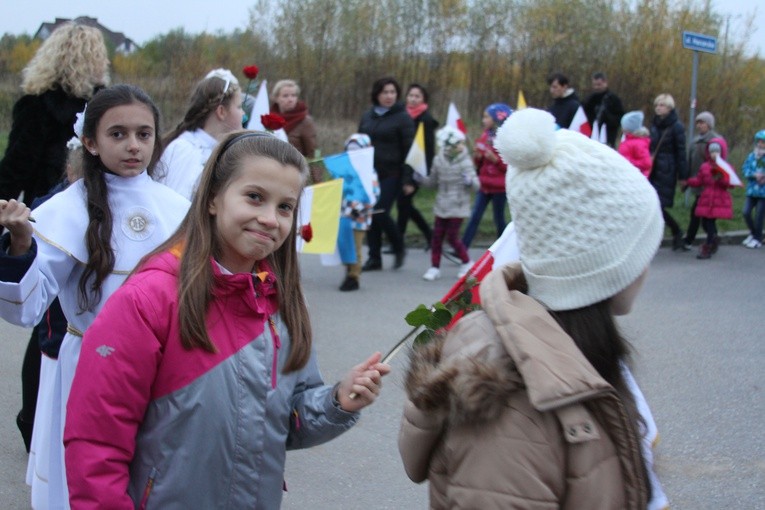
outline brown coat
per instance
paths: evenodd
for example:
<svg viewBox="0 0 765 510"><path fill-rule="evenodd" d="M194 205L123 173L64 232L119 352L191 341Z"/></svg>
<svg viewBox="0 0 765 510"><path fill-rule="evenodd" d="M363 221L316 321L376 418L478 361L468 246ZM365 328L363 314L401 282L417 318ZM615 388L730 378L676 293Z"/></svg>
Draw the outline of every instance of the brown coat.
<svg viewBox="0 0 765 510"><path fill-rule="evenodd" d="M315 125L311 116L307 115L304 119L295 126L292 130L287 133L289 142L292 145L307 159L313 159L317 144L316 139L317 134Z"/></svg>
<svg viewBox="0 0 765 510"><path fill-rule="evenodd" d="M443 341L429 344L414 353L407 381L408 402L405 408L399 438L399 449L408 475L414 482L430 481L430 508L531 509L646 509L647 498L640 445L617 393L597 372L542 305L515 289L522 277L519 266L507 266L488 275L480 286L483 309L463 318Z"/></svg>

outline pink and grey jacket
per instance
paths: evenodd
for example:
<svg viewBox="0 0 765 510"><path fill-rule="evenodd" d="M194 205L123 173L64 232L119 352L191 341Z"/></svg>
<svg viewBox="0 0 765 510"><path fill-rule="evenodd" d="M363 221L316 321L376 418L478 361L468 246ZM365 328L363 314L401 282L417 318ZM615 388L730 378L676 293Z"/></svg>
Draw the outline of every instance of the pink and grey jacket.
<svg viewBox="0 0 765 510"><path fill-rule="evenodd" d="M274 274L270 272L263 282L249 274L223 274L214 260L215 284L214 297L207 314L207 328L218 352L184 349L180 343L178 309L178 258L170 252L153 257L112 296L85 335L68 405L64 439L70 501L72 509L195 508L279 508L281 501L286 450L316 446L337 436L355 424L359 414L342 411L333 399L333 387L322 384L314 352L305 368L285 374L281 372L290 351L289 335L279 316Z"/></svg>

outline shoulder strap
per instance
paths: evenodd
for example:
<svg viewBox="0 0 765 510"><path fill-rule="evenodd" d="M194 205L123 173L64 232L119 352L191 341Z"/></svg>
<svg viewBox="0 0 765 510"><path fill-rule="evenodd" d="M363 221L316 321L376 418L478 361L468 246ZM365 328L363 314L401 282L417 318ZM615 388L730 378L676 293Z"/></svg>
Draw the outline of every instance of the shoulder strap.
<svg viewBox="0 0 765 510"><path fill-rule="evenodd" d="M653 159L656 153L658 153L660 147L666 135L670 128L670 126L668 126L668 127L664 129L655 149L653 153L651 153L651 158Z"/></svg>

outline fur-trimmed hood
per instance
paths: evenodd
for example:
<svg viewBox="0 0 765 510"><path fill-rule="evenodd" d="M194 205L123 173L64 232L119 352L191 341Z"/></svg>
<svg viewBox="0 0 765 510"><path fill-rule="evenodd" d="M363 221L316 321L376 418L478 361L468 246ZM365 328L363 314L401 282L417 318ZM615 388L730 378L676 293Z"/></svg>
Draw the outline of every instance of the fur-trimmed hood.
<svg viewBox="0 0 765 510"><path fill-rule="evenodd" d="M484 308L465 317L454 327L453 335L445 335L425 345L414 348L411 355L411 364L406 380L407 396L420 410L447 414L450 424L479 423L494 420L505 410L509 397L513 392L525 389L532 404L538 411L549 411L614 390L596 371L554 319L539 303L522 293L526 283L519 265L511 265L490 274L481 284L481 298ZM449 338L462 338L461 343L450 342Z"/></svg>

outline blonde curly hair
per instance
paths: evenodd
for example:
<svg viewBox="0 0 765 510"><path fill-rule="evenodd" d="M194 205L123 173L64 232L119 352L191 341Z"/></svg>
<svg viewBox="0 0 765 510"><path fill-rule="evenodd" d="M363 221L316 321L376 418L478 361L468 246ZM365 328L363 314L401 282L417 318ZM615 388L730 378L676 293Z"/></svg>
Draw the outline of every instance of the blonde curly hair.
<svg viewBox="0 0 765 510"><path fill-rule="evenodd" d="M93 95L95 87L107 85L109 81L109 62L106 46L101 31L94 27L73 23L66 23L55 30L43 43L22 72L22 89L25 94L38 95L55 88L60 87L67 93L76 97L88 99Z"/></svg>

